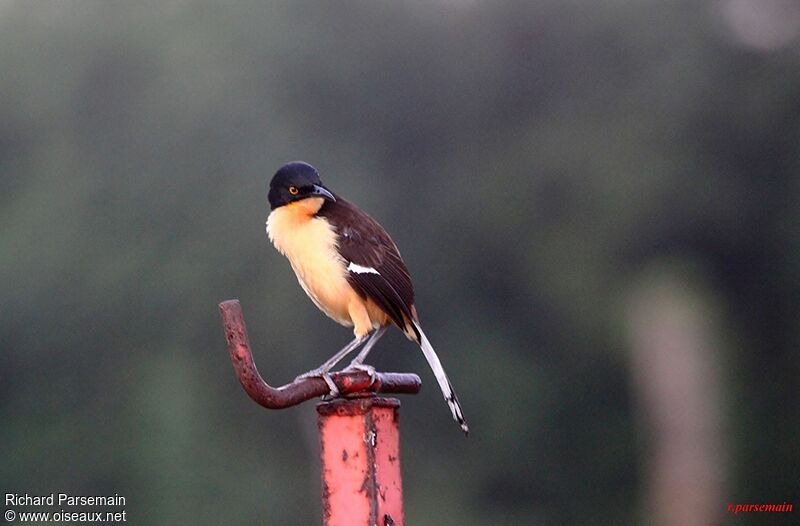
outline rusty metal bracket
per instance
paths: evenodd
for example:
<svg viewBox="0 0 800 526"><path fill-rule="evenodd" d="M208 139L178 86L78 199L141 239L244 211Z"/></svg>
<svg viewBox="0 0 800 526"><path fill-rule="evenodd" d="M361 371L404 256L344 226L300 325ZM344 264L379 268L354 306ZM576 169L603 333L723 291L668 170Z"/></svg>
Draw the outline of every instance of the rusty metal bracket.
<svg viewBox="0 0 800 526"><path fill-rule="evenodd" d="M290 407L311 399L328 394L330 389L322 378L306 378L275 388L266 383L259 373L254 363L240 302L234 299L225 301L219 304L228 350L236 375L247 394L258 404L269 409L280 409ZM374 383L366 371L331 372L332 379L340 391L340 396L355 397L383 393L417 394L421 388L421 380L417 375L408 373L377 373Z"/></svg>

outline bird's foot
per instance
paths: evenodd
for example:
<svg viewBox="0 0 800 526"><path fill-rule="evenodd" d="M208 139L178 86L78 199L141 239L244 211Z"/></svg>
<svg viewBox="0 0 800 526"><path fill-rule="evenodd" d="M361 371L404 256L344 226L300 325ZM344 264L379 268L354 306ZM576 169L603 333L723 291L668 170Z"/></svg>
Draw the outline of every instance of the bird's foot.
<svg viewBox="0 0 800 526"><path fill-rule="evenodd" d="M377 377L375 368L373 366L361 363L350 363L346 368L342 370L342 372L359 371L363 371L368 373L371 381L370 384L371 385L375 382Z"/></svg>
<svg viewBox="0 0 800 526"><path fill-rule="evenodd" d="M340 392L333 380L328 370L319 368L307 372L297 376L294 381L297 381L308 378L322 378L326 383L329 388L329 392L328 396L331 398L336 398L340 396Z"/></svg>

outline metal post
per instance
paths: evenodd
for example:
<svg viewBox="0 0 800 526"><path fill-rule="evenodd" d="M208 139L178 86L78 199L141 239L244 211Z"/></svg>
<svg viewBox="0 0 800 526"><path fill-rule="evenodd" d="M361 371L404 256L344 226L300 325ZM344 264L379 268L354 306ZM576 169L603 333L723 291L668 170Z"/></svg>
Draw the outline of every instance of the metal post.
<svg viewBox="0 0 800 526"><path fill-rule="evenodd" d="M317 405L323 472L323 517L325 526L398 526L403 524L402 489L400 472L398 411L400 403L397 399L377 397L375 393L396 393L417 394L422 386L418 375L405 373L376 373L373 379L366 371L332 372L332 378L343 397ZM270 409L287 408L328 393L329 388L322 378L306 378L275 388L265 382L255 366L239 300L229 300L219 304L229 354L238 379L249 396L260 405Z"/></svg>
<svg viewBox="0 0 800 526"><path fill-rule="evenodd" d="M322 466L323 508L323 525L328 526L390 526L403 524L402 488L399 451L399 424L398 420L399 400L372 396L353 400L336 400L318 405Z"/></svg>

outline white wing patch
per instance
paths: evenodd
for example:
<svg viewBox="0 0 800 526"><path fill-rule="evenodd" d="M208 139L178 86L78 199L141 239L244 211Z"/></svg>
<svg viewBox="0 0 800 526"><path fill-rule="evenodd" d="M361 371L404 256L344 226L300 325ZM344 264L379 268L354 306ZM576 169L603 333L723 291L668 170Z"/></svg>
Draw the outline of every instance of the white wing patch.
<svg viewBox="0 0 800 526"><path fill-rule="evenodd" d="M355 262L350 262L347 268L348 271L359 274L369 273L373 274L380 275L378 271L373 268L369 267L362 266L354 263Z"/></svg>

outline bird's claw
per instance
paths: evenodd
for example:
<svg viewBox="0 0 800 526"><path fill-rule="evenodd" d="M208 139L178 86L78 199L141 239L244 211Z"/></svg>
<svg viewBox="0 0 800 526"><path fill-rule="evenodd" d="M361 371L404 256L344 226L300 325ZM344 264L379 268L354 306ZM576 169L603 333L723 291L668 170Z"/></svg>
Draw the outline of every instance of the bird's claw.
<svg viewBox="0 0 800 526"><path fill-rule="evenodd" d="M321 376L326 383L330 390L328 396L331 398L336 398L340 396L340 392L334 381L329 373L325 372Z"/></svg>
<svg viewBox="0 0 800 526"><path fill-rule="evenodd" d="M329 372L321 369L315 369L302 374L296 377L295 381L302 380L308 378L322 378L326 383L329 389L328 397L332 398L336 398L340 396L340 392Z"/></svg>

